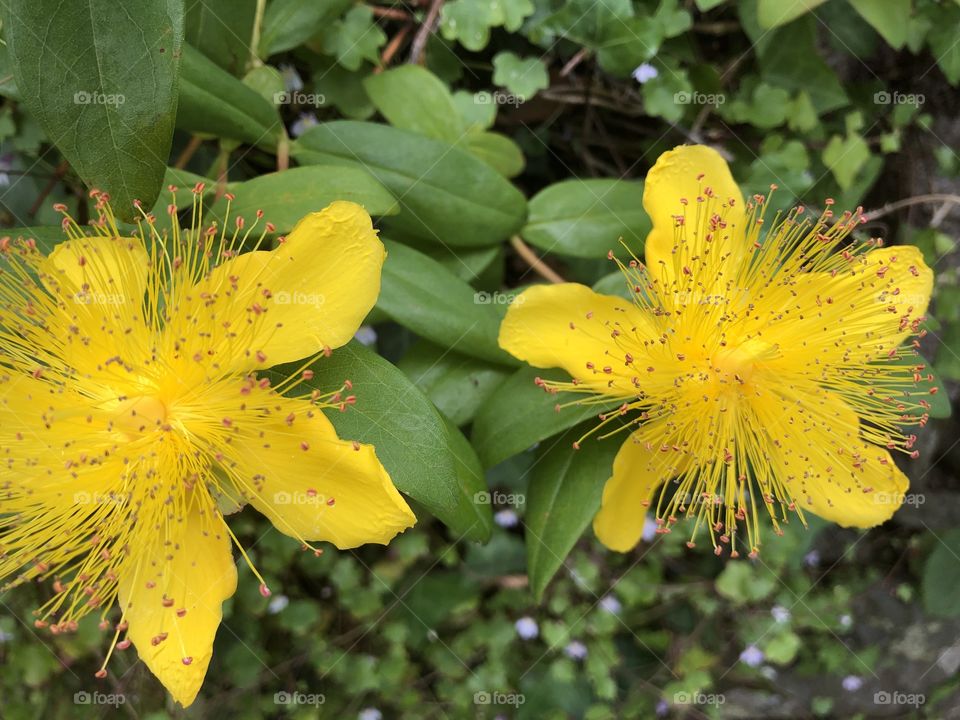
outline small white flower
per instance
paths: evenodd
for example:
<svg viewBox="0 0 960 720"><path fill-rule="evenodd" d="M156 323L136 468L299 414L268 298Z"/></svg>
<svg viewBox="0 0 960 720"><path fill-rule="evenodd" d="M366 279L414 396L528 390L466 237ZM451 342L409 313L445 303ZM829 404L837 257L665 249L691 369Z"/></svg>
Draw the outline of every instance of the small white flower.
<svg viewBox="0 0 960 720"><path fill-rule="evenodd" d="M519 619L515 622L515 628L519 637L524 640L529 640L537 638L539 634L539 628L537 623L533 618L526 616Z"/></svg>
<svg viewBox="0 0 960 720"><path fill-rule="evenodd" d="M622 610L622 605L616 597L612 595L606 595L601 600L599 604L602 609L606 612L615 615L619 615Z"/></svg>
<svg viewBox="0 0 960 720"><path fill-rule="evenodd" d="M514 510L506 509L498 512L494 515L494 520L497 525L504 528L511 528L516 527L519 523L519 518Z"/></svg>
<svg viewBox="0 0 960 720"><path fill-rule="evenodd" d="M765 657L764 653L755 645L751 644L742 651L739 657L740 661L751 667L757 667L764 661Z"/></svg>
<svg viewBox="0 0 960 720"><path fill-rule="evenodd" d="M582 660L586 658L588 653L587 647L581 641L571 641L564 649L564 653L570 658L576 660Z"/></svg>
<svg viewBox="0 0 960 720"><path fill-rule="evenodd" d="M303 90L304 84L302 79L296 68L289 64L280 64L279 69L284 82L285 88L288 92L297 92Z"/></svg>
<svg viewBox="0 0 960 720"><path fill-rule="evenodd" d="M791 618L791 611L782 605L775 605L771 610L771 614L776 623L783 624L788 622Z"/></svg>
<svg viewBox="0 0 960 720"><path fill-rule="evenodd" d="M863 681L859 676L849 675L842 680L842 685L843 689L849 692L854 692L860 689L863 685Z"/></svg>
<svg viewBox="0 0 960 720"><path fill-rule="evenodd" d="M377 341L377 333L373 327L364 325L359 328L355 335L355 339L364 345L370 347L375 345Z"/></svg>
<svg viewBox="0 0 960 720"><path fill-rule="evenodd" d="M642 540L645 542L650 542L654 540L658 526L656 522L648 514L644 521L644 525L642 533Z"/></svg>
<svg viewBox="0 0 960 720"><path fill-rule="evenodd" d="M274 615L283 611L289 604L289 599L286 595L279 594L272 597L268 606L268 612Z"/></svg>
<svg viewBox="0 0 960 720"><path fill-rule="evenodd" d="M638 83L643 84L652 79L656 78L659 74L659 73L655 66L648 63L643 63L634 70L632 74L634 78Z"/></svg>
<svg viewBox="0 0 960 720"><path fill-rule="evenodd" d="M319 121L316 115L312 113L301 113L297 120L292 123L290 129L290 133L292 137L298 137L300 136L309 129L319 124Z"/></svg>

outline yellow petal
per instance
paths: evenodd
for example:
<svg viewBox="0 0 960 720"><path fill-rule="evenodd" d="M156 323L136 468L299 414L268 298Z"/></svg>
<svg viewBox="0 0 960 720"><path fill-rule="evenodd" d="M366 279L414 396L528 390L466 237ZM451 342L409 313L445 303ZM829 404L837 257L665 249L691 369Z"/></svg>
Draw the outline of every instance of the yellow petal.
<svg viewBox="0 0 960 720"><path fill-rule="evenodd" d="M769 330L763 331L766 339L790 350L791 362L803 362L806 357L819 362L834 358L856 363L882 360L912 333L911 324L926 314L933 286L933 272L926 266L921 252L914 246L896 246L873 250L852 260L847 271L833 276L827 273L798 274L790 285L771 288L764 304L775 309L765 318L758 313L757 322L767 323Z"/></svg>
<svg viewBox="0 0 960 720"><path fill-rule="evenodd" d="M171 332L195 346L183 353L187 359L198 356L223 371L245 371L272 366L308 357L326 348L339 348L351 339L378 298L385 251L368 214L357 204L339 201L302 219L276 250L245 253L218 266L192 289L180 308ZM206 341L197 337L197 327L212 329L217 339Z"/></svg>
<svg viewBox="0 0 960 720"><path fill-rule="evenodd" d="M231 438L221 449L224 467L233 478L240 495L270 519L279 531L303 541L329 541L342 550L369 543L386 544L399 533L415 524L416 518L380 463L372 446L339 439L330 421L308 401L282 397L258 386L246 387L242 396L238 385L235 389L235 408L230 411Z"/></svg>
<svg viewBox="0 0 960 720"><path fill-rule="evenodd" d="M143 336L143 306L151 260L139 238L105 237L92 237L66 241L59 244L39 266L40 280L55 298L58 307L44 320L52 339L43 343L43 347L54 347L65 363L79 372L81 381L84 377L114 378L130 375L121 369L122 363L111 364L109 360L119 358L127 363L138 361L148 350L138 345Z"/></svg>
<svg viewBox="0 0 960 720"><path fill-rule="evenodd" d="M811 387L802 399L778 404L769 402L757 405L759 425L764 428L768 442L764 454L775 477L785 485L801 511L808 511L845 527L871 528L888 520L902 503L909 481L897 467L887 449L864 441L857 414L839 396Z"/></svg>
<svg viewBox="0 0 960 720"><path fill-rule="evenodd" d="M568 283L552 285L537 285L523 292L510 306L499 331L499 344L504 350L536 367L545 368L560 367L582 383L609 393L611 389L635 395L634 375L624 361L626 352L618 341L619 335L630 334L630 346L634 354L648 342L653 344L657 335L653 321L629 300L599 294L584 285ZM631 363L643 368L648 365L644 358L636 357Z"/></svg>
<svg viewBox="0 0 960 720"><path fill-rule="evenodd" d="M186 707L193 702L202 684L212 656L214 638L222 618L221 604L235 593L238 574L231 553L231 543L222 519L212 516L209 508L203 512L193 508L163 526L149 529L154 541L138 563L134 563L120 579L119 596L120 606L129 625L128 636L136 646L139 656L176 700Z"/></svg>
<svg viewBox="0 0 960 720"><path fill-rule="evenodd" d="M648 506L654 493L663 483L684 472L691 464L689 456L670 449L665 452L643 439L644 429L631 435L622 445L614 461L612 474L604 486L601 508L593 520L593 529L598 539L608 548L620 552L627 552L634 548L642 536Z"/></svg>
<svg viewBox="0 0 960 720"><path fill-rule="evenodd" d="M745 209L742 195L723 157L715 149L702 145L687 145L677 147L661 155L647 175L644 188L643 205L654 225L645 242L645 258L654 279L664 277L669 290L670 281L679 275L675 260L680 263L674 250L677 243L677 232L675 216L686 215L685 234L689 257L703 256L708 247L701 233L695 234L698 205L697 198L703 197L708 187L725 208L722 212L728 227L720 237L709 246L716 257L730 253L729 267L734 267L745 252ZM721 212L718 205L714 211Z"/></svg>

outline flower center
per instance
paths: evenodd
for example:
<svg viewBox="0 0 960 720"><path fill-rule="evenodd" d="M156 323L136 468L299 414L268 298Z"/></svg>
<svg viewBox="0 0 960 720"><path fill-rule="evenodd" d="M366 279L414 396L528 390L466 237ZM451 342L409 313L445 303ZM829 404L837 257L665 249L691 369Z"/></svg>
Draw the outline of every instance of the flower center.
<svg viewBox="0 0 960 720"><path fill-rule="evenodd" d="M712 359L713 368L718 373L720 382L727 383L732 390L748 384L758 362L775 357L777 353L776 347L758 339L750 339L733 347L723 348L715 354Z"/></svg>
<svg viewBox="0 0 960 720"><path fill-rule="evenodd" d="M167 408L163 401L153 396L144 395L133 397L120 401L115 411L114 428L132 440L163 427L166 423L167 417Z"/></svg>

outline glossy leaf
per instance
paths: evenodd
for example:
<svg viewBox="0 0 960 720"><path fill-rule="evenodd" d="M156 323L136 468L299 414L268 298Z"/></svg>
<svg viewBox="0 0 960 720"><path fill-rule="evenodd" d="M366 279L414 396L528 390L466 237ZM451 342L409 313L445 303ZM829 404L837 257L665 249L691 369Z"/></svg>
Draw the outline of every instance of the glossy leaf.
<svg viewBox="0 0 960 720"><path fill-rule="evenodd" d="M288 232L306 214L319 211L335 200L346 200L361 204L370 215L381 216L394 213L398 210L395 198L369 174L357 169L346 167L306 166L275 173L269 173L241 183L230 184L227 190L235 196L231 204L231 217L241 216L252 223L258 210L263 210L266 220L275 226L278 233ZM223 198L211 210L222 218L227 201Z"/></svg>
<svg viewBox="0 0 960 720"><path fill-rule="evenodd" d="M366 169L393 193L401 203L402 211L388 226L455 247L489 245L502 241L520 228L526 213L526 203L522 194L488 165L457 148L410 132L372 123L336 121L320 125L309 130L293 144L292 153L302 163L349 165Z"/></svg>
<svg viewBox="0 0 960 720"><path fill-rule="evenodd" d="M465 131L464 124L449 91L442 81L426 69L415 65L406 65L375 75L371 75L362 82L367 94L379 112L395 127L454 144L460 140Z"/></svg>
<svg viewBox="0 0 960 720"><path fill-rule="evenodd" d="M258 93L222 69L195 49L185 44L183 55L180 88L180 102L177 115L177 127L193 132L210 134L269 149L274 149L283 130L281 120L274 106Z"/></svg>
<svg viewBox="0 0 960 720"><path fill-rule="evenodd" d="M552 439L538 454L527 493L525 519L528 572L531 590L538 601L542 598L545 589L599 509L604 485L611 474L613 461L621 442L616 437L605 440L590 439L584 442L580 450L574 450L570 444L591 428L588 424L566 433L558 439Z"/></svg>
<svg viewBox="0 0 960 720"><path fill-rule="evenodd" d="M650 220L642 206L643 184L637 181L602 179L573 179L559 182L544 189L530 200L528 221L520 233L527 242L549 252L579 257L602 258L611 250L619 249L622 237L635 253L640 253L646 236L651 228Z"/></svg>
<svg viewBox="0 0 960 720"><path fill-rule="evenodd" d="M595 419L599 413L620 405L622 401L611 400L610 404L598 404L582 406L573 405L556 410L557 404L582 399L582 395L549 394L535 384L535 377L551 380L570 380L562 371L522 368L505 381L482 405L475 418L471 440L484 466L491 467L549 437L591 418Z"/></svg>
<svg viewBox="0 0 960 720"><path fill-rule="evenodd" d="M39 121L49 137L87 185L110 193L116 213L123 219L133 219L135 199L151 207L159 193L171 145L177 102L177 82L184 29L183 4L174 0L77 0L67 3L44 0L9 0L3 3L3 22L13 73L24 104Z"/></svg>
<svg viewBox="0 0 960 720"><path fill-rule="evenodd" d="M396 242L385 240L388 256L383 269L381 292L377 306L393 319L423 337L458 352L499 363L517 365L518 361L499 348L497 341L501 316L492 304L483 302L483 297L437 262L418 251Z"/></svg>

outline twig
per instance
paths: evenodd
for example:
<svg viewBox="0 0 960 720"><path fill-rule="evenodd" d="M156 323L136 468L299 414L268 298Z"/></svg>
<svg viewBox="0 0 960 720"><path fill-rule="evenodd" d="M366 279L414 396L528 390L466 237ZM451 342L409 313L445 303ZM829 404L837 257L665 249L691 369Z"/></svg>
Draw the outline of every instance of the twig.
<svg viewBox="0 0 960 720"><path fill-rule="evenodd" d="M289 138L285 132L283 132L278 143L276 158L276 167L278 172L287 170L289 167L289 146L290 148Z"/></svg>
<svg viewBox="0 0 960 720"><path fill-rule="evenodd" d="M178 157L174 165L175 169L184 169L185 167L202 143L202 139L198 136L194 135Z"/></svg>
<svg viewBox="0 0 960 720"><path fill-rule="evenodd" d="M518 254L535 272L551 282L556 283L563 283L567 281L540 259L530 246L525 243L517 234L510 238L510 244Z"/></svg>
<svg viewBox="0 0 960 720"><path fill-rule="evenodd" d="M390 19L404 21L408 21L412 20L412 16L408 13L400 9L390 7L374 6L371 9L374 16Z"/></svg>
<svg viewBox="0 0 960 720"><path fill-rule="evenodd" d="M870 221L878 219L904 208L920 204L935 203L956 204L960 204L960 195L936 193L915 196L884 205L878 209L869 211L863 214L866 219Z"/></svg>
<svg viewBox="0 0 960 720"><path fill-rule="evenodd" d="M567 77L585 58L589 56L590 52L588 48L584 47L571 57L571 58L562 68L559 73L559 77Z"/></svg>
<svg viewBox="0 0 960 720"><path fill-rule="evenodd" d="M424 20L414 38L411 45L409 60L410 64L421 64L422 62L426 44L432 32L442 6L444 0L432 0L430 7Z"/></svg>
<svg viewBox="0 0 960 720"><path fill-rule="evenodd" d="M385 48L381 56L379 66L374 68L373 74L379 74L387 67L402 45L413 26L408 23L402 27L390 41Z"/></svg>
<svg viewBox="0 0 960 720"><path fill-rule="evenodd" d="M28 216L34 218L45 200L53 190L58 183L62 180L69 168L68 162L64 160L57 167L53 175L34 202L28 211Z"/></svg>

